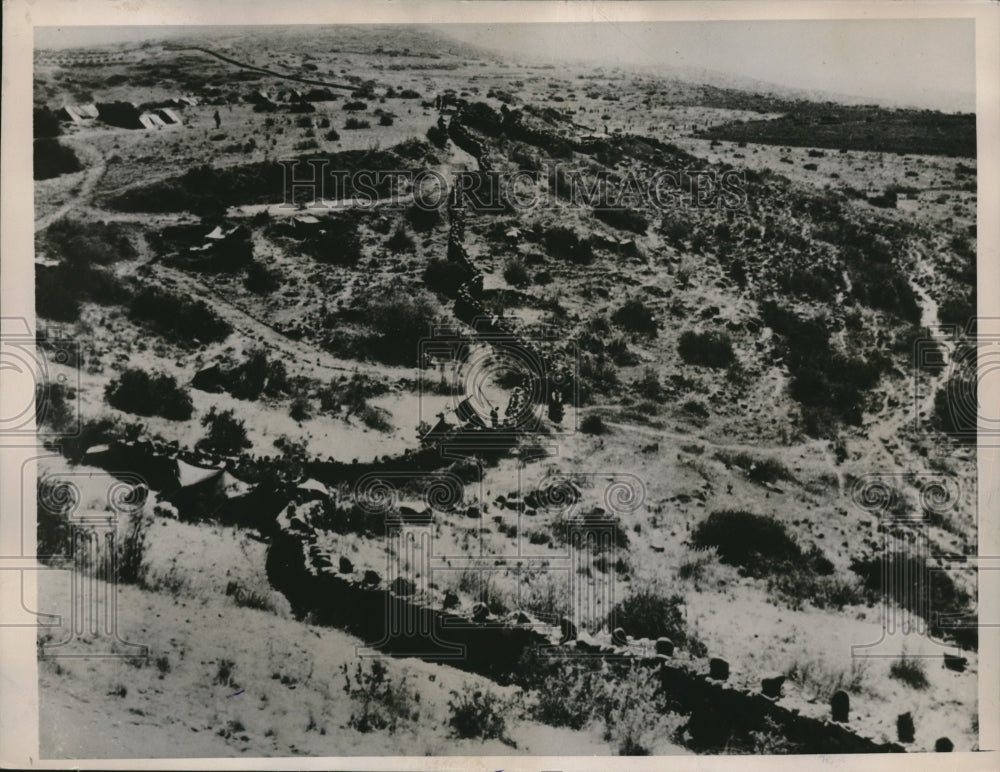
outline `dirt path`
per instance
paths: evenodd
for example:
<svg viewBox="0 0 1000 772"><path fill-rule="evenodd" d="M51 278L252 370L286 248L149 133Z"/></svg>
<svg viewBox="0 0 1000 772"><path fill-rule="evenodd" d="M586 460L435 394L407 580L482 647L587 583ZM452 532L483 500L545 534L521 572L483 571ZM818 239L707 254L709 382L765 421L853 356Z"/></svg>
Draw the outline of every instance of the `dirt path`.
<svg viewBox="0 0 1000 772"><path fill-rule="evenodd" d="M235 66L275 77L310 85L314 85L350 91L354 91L356 87L352 85L336 83L303 77L281 72L239 61L208 48L197 46L192 47L171 47L166 50L179 51L197 51L214 57L222 61Z"/></svg>
<svg viewBox="0 0 1000 772"><path fill-rule="evenodd" d="M306 369L344 373L360 372L393 381L404 379L417 380L420 376L418 368L391 367L379 364L340 359L306 342L293 340L276 329L267 322L254 316L188 273L157 263L150 262L150 268L162 279L169 279L185 289L196 299L204 302L237 331L248 339L264 345L271 354L281 355L291 364ZM316 378L323 378L323 374L317 374Z"/></svg>
<svg viewBox="0 0 1000 772"><path fill-rule="evenodd" d="M74 143L72 137L64 138L67 145L73 145L73 149L83 155L89 163L89 167L81 184L75 195L55 211L35 220L35 232L43 230L54 222L89 200L97 184L103 176L106 170L106 163L102 154L93 146L83 143Z"/></svg>

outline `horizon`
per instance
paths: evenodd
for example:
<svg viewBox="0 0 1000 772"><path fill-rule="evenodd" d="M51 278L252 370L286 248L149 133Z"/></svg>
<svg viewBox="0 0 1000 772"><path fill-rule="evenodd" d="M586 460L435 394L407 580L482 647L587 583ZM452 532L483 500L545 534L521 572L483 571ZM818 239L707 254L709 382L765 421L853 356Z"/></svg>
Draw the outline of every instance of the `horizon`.
<svg viewBox="0 0 1000 772"><path fill-rule="evenodd" d="M668 68L662 76L753 92L786 89L824 101L874 103L884 106L975 113L975 24L969 19L902 20L633 22L400 25L425 29L500 56L551 63L561 62L633 69ZM310 30L338 25L196 26L37 27L35 31L35 49L84 48L163 40L181 36L251 34L256 30Z"/></svg>

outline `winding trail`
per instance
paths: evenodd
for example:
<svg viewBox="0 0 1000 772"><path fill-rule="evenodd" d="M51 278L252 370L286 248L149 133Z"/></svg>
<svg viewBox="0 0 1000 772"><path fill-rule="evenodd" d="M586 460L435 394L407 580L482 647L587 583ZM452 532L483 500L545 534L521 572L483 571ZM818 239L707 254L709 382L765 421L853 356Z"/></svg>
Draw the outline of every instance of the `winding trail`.
<svg viewBox="0 0 1000 772"><path fill-rule="evenodd" d="M87 156L90 163L82 182L73 197L53 212L35 220L35 233L48 227L57 220L63 217L90 199L96 186L106 171L106 161L102 154L90 144L72 142L72 138L62 138L82 155Z"/></svg>

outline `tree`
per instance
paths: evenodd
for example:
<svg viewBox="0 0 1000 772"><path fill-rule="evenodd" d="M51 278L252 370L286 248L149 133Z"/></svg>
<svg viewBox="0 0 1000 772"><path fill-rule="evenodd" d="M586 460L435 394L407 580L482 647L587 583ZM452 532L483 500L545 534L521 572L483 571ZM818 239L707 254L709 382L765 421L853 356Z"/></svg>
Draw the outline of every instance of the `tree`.
<svg viewBox="0 0 1000 772"><path fill-rule="evenodd" d="M237 419L232 410L218 412L214 406L202 419L201 424L208 428L208 433L196 445L197 449L224 455L236 455L252 445L248 439L244 421Z"/></svg>

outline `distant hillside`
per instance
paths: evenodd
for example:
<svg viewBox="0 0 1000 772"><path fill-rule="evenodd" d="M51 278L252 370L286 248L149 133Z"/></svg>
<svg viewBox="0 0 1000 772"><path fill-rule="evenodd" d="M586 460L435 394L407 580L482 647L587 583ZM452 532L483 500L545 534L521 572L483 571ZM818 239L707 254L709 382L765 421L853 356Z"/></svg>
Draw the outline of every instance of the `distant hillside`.
<svg viewBox="0 0 1000 772"><path fill-rule="evenodd" d="M702 130L696 135L703 138L790 146L965 157L976 158L976 121L974 113L952 115L932 111L890 110L872 106L849 106L808 103L799 103L781 118L747 121L736 121Z"/></svg>

